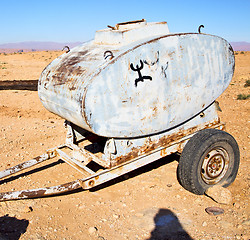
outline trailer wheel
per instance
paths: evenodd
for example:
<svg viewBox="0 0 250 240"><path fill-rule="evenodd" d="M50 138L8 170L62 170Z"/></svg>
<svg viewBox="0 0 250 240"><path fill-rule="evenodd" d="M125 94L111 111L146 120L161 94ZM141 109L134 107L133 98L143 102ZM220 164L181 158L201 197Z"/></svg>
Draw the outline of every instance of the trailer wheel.
<svg viewBox="0 0 250 240"><path fill-rule="evenodd" d="M229 134L223 131L215 129L207 129L200 131L191 138L185 146L181 155L178 168L177 169L178 180L185 189L197 195L203 195L208 188L217 185L221 185L225 187L229 186L235 179L238 171L240 159L239 147L235 139Z"/></svg>

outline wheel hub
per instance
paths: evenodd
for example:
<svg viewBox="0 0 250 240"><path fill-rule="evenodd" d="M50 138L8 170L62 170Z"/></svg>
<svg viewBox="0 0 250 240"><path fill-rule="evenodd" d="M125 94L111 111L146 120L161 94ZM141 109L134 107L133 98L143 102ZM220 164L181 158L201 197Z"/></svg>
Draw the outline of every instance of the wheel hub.
<svg viewBox="0 0 250 240"><path fill-rule="evenodd" d="M218 183L225 175L227 171L229 162L229 157L225 149L217 147L208 152L205 157L202 164L201 171L201 176L204 182L211 185L214 184Z"/></svg>

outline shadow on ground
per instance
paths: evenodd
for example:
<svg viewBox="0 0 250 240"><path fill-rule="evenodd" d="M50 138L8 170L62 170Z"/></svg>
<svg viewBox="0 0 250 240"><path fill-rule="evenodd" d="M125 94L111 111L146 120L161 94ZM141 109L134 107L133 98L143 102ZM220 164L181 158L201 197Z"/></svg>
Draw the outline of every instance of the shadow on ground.
<svg viewBox="0 0 250 240"><path fill-rule="evenodd" d="M20 220L14 217L11 217L7 215L0 217L0 239L3 240L16 240L20 239L21 235L26 232L27 228L29 224L29 221L24 219Z"/></svg>
<svg viewBox="0 0 250 240"><path fill-rule="evenodd" d="M174 161L179 161L180 155L173 153L173 154L166 156L146 165L139 168L134 169L134 170L109 181L97 186L90 189L88 190L92 192L93 192L103 189L112 185L114 185L124 181L129 181L129 179L136 177L139 175L152 171L153 169L157 169L161 167Z"/></svg>
<svg viewBox="0 0 250 240"><path fill-rule="evenodd" d="M192 240L192 239L182 226L177 217L173 212L167 209L159 209L158 213L155 215L154 220L155 227L153 231L151 232L151 236L148 240Z"/></svg>
<svg viewBox="0 0 250 240"><path fill-rule="evenodd" d="M4 81L0 81L0 90L24 90L37 91L38 81L39 80L16 80L10 81L12 80L8 80Z"/></svg>

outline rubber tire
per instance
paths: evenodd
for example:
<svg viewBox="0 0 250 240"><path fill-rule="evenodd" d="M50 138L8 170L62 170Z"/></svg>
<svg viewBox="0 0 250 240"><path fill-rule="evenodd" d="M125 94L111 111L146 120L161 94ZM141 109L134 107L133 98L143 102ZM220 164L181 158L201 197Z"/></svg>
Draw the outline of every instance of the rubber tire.
<svg viewBox="0 0 250 240"><path fill-rule="evenodd" d="M195 194L199 195L203 195L208 188L217 185L221 185L225 187L229 186L235 179L238 171L240 160L240 154L238 145L235 139L229 134L223 131L215 129L206 129L198 132L188 141L184 148L180 158L179 164L177 170L177 176L180 183L185 189ZM228 154L229 158L229 166L225 174L221 180L215 184L211 185L206 183L202 178L201 173L201 169L203 161L209 151L215 147L223 147Z"/></svg>

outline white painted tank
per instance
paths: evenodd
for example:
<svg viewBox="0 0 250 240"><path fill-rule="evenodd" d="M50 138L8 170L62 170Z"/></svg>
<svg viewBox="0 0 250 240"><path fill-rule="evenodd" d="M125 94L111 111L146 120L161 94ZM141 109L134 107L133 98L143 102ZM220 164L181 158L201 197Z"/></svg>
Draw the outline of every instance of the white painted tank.
<svg viewBox="0 0 250 240"><path fill-rule="evenodd" d="M156 23L148 23L144 20L118 24L114 27L97 31L94 40L83 44L63 54L47 66L41 74L38 87L39 96L43 104L48 110L89 131L101 136L119 138L131 138L159 133L179 125L198 114L218 98L227 87L232 79L235 64L233 49L227 41L217 36L197 33L182 33L170 34L166 22Z"/></svg>

